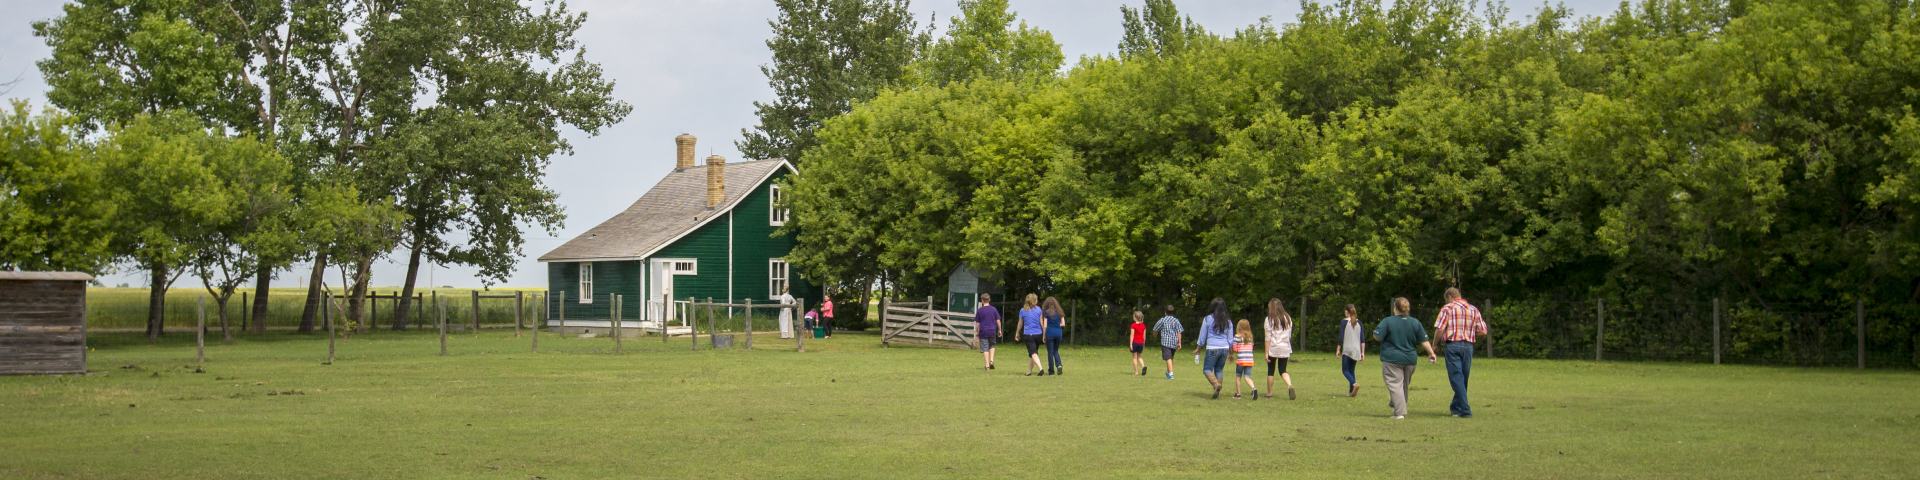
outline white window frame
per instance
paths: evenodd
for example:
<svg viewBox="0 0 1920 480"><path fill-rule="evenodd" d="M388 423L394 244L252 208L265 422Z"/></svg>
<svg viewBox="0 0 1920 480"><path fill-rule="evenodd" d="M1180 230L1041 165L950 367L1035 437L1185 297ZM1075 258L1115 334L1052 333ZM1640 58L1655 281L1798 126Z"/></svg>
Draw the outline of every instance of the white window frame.
<svg viewBox="0 0 1920 480"><path fill-rule="evenodd" d="M578 303L583 304L591 304L593 296L593 263L589 262L581 262L578 271L579 275L577 288L577 292L579 297Z"/></svg>
<svg viewBox="0 0 1920 480"><path fill-rule="evenodd" d="M790 264L783 258L771 258L769 261L769 298L777 298L786 291L786 287L790 287Z"/></svg>
<svg viewBox="0 0 1920 480"><path fill-rule="evenodd" d="M789 220L790 214L790 209L782 207L784 195L779 184L769 184L770 197L769 201L770 215L769 217L771 226L783 226Z"/></svg>
<svg viewBox="0 0 1920 480"><path fill-rule="evenodd" d="M698 259L685 259L683 260L667 260L668 271L670 275L698 275ZM689 268L680 268L684 266Z"/></svg>

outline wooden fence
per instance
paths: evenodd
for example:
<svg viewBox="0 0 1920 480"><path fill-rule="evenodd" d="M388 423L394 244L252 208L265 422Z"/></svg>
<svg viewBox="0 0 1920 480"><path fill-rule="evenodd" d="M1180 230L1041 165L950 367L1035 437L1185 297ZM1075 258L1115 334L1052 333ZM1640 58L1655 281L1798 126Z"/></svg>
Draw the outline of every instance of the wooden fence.
<svg viewBox="0 0 1920 480"><path fill-rule="evenodd" d="M971 312L950 312L934 308L933 300L930 296L926 302L895 302L881 301L882 346L891 346L895 344L978 348L975 332L977 325Z"/></svg>

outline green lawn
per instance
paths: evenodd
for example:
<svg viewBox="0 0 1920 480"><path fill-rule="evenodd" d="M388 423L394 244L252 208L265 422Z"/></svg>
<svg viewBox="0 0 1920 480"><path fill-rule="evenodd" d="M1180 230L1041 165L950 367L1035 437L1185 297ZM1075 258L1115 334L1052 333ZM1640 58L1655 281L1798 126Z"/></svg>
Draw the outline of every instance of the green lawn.
<svg viewBox="0 0 1920 480"><path fill-rule="evenodd" d="M1444 369L1423 363L1415 378L1410 419L1390 421L1374 358L1363 365L1361 397L1346 399L1334 357L1323 353L1295 357L1300 400L1207 400L1197 366L1182 356L1175 380L1129 376L1121 348L1068 349L1068 376L1027 378L1017 348L1005 349L999 371L983 372L970 351L880 347L870 334L809 342L806 354L762 337L757 351L688 351L688 340L627 339L624 355L613 355L611 339L541 335L542 353L528 353L528 338L493 330L451 338L452 356L438 358L432 335L379 333L343 340L337 363L323 366L324 339L287 334L248 337L235 345L210 345L205 373L193 373L191 337L177 334L157 346L131 335L96 336L87 376L0 377L0 478L336 478L867 477L1255 477L1378 478L1693 478L1905 477L1914 473L1905 447L1920 437L1920 375L1914 372L1486 359L1476 361L1474 420L1447 418Z"/></svg>

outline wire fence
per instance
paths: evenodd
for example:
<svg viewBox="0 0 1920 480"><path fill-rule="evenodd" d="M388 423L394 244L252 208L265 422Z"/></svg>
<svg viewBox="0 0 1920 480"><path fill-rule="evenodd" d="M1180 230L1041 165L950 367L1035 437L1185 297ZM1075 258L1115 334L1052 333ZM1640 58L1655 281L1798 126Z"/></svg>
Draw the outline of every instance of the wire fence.
<svg viewBox="0 0 1920 480"><path fill-rule="evenodd" d="M410 312L409 323L412 328L433 328L433 303L437 297L446 306L449 327L458 330L472 328L477 311L482 328L510 328L514 325L516 308L520 308L522 323L532 326L533 317L540 314L545 291L523 291L517 304L513 291L481 292L476 305L472 290L418 292L407 307ZM304 292L274 292L270 294L265 316L253 316L251 292L234 294L225 307L230 329L240 333L262 330L291 330L299 327L307 304ZM144 288L136 292L105 291L88 293L87 320L90 330L109 331L145 330L149 308ZM204 299L208 328L217 330L220 307L214 298L200 291L176 290L168 293L163 310L164 327L170 331L191 332L201 312L200 301ZM398 291L377 290L368 292L368 298L363 300L363 327L370 329L389 329L399 314ZM325 330L325 320L316 309L312 321L315 330ZM345 307L347 300L336 293L334 301Z"/></svg>
<svg viewBox="0 0 1920 480"><path fill-rule="evenodd" d="M1920 331L1910 327L1913 319L1920 318L1920 304L1819 303L1731 303L1712 299L1688 302L1632 301L1605 298L1577 299L1474 299L1489 326L1489 335L1477 342L1478 355L1503 358L1657 361L1872 368L1920 368ZM1389 299L1295 298L1284 302L1297 323L1292 336L1297 351L1332 352L1338 345L1345 304L1353 304L1364 327L1370 329L1390 313ZM1097 301L1061 299L1068 320L1067 343L1079 345L1121 345L1127 341L1132 312L1139 309L1149 327L1164 315L1164 304L1145 301ZM1173 314L1183 325L1186 349L1191 347L1205 313L1203 306L1177 305ZM1023 301L993 301L1005 318L1001 336L1011 340L1020 327L1018 313ZM1436 299L1413 299L1410 314L1431 331L1434 315L1444 303ZM1258 330L1265 316L1264 308L1230 308L1234 320L1246 319Z"/></svg>

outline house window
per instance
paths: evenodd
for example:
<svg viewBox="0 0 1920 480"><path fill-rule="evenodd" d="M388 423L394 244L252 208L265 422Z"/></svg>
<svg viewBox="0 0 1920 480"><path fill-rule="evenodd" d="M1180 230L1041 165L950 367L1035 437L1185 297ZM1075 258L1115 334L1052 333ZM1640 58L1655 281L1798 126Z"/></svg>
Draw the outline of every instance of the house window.
<svg viewBox="0 0 1920 480"><path fill-rule="evenodd" d="M783 192L779 184L770 184L770 225L775 226L783 226L787 221L790 215L790 209L786 208Z"/></svg>
<svg viewBox="0 0 1920 480"><path fill-rule="evenodd" d="M669 273L675 275L697 275L697 261L691 260L677 260L669 263Z"/></svg>
<svg viewBox="0 0 1920 480"><path fill-rule="evenodd" d="M579 303L584 304L588 304L592 303L593 293L593 263L581 263L579 267L579 276L578 285Z"/></svg>
<svg viewBox="0 0 1920 480"><path fill-rule="evenodd" d="M776 298L781 294L786 292L789 286L789 264L783 259L769 259L769 298Z"/></svg>

